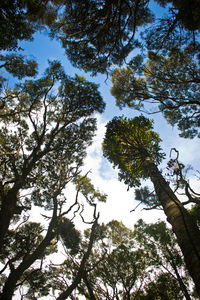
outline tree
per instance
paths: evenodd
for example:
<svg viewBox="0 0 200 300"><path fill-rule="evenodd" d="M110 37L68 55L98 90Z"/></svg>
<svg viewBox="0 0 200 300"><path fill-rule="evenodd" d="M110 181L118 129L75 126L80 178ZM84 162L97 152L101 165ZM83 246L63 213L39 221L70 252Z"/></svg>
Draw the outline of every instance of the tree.
<svg viewBox="0 0 200 300"><path fill-rule="evenodd" d="M20 50L20 41L25 40L33 40L33 36L36 31L46 29L50 36L59 39L66 51L68 57L74 66L90 71L94 74L98 72L103 73L107 72L111 65L115 64L121 65L132 50L145 44L148 49L158 48L162 51L177 45L177 41L182 44L187 44L195 41L194 37L198 36L199 24L199 0L194 0L192 2L188 0L182 1L160 1L156 1L163 9L166 13L166 17L157 20L153 12L150 8L151 1L137 0L132 1L128 0L124 1L120 0L100 0L96 1L90 0L80 2L76 0L65 1L61 0L23 0L7 1L3 0L1 7L0 16L1 17L0 32L0 49L8 51ZM136 31L143 30L147 27L142 38L136 38Z"/></svg>
<svg viewBox="0 0 200 300"><path fill-rule="evenodd" d="M162 8L163 12L162 16L154 21L142 34L142 38L145 43L146 48L151 51L155 50L157 52L161 53L165 55L175 47L182 49L188 45L192 44L194 48L198 47L200 22L199 21L199 0L185 0L181 1L177 0L155 0Z"/></svg>
<svg viewBox="0 0 200 300"><path fill-rule="evenodd" d="M181 292L185 297L185 299L191 299L189 292L188 285L192 286L184 263L183 258L172 230L167 227L165 222L158 221L154 224L147 224L141 219L134 225L134 239L139 243L139 247L143 249L145 257L148 257L154 267L155 273L155 278L157 278L157 282L155 285L153 278L151 283L147 285L147 290L152 286L154 286L155 293L158 294L160 293L160 297L164 299L161 293L169 295L169 299L179 299L182 297L179 293ZM156 286L160 282L162 286ZM149 296L150 291L146 292ZM169 284L168 281L174 282ZM161 273L159 269L163 270ZM169 288L172 287L172 290Z"/></svg>
<svg viewBox="0 0 200 300"><path fill-rule="evenodd" d="M57 0L53 1L45 0L37 1L39 0L22 0L24 1L16 0L1 0L0 21L0 49L3 50L11 51L19 49L19 42L23 40L33 40L33 35L37 30L42 29L42 24L50 25L57 16L57 11L59 6L62 1Z"/></svg>
<svg viewBox="0 0 200 300"><path fill-rule="evenodd" d="M96 241L96 245L94 245L93 254L89 260L90 264L87 269L92 271L88 273L88 281L96 296L96 299L131 299L132 295L136 295L143 288L145 281L148 277L148 272L146 269L148 266L148 261L144 257L144 252L139 247L137 248L133 235L133 231L120 222L114 220L99 228L99 236Z"/></svg>
<svg viewBox="0 0 200 300"><path fill-rule="evenodd" d="M25 83L17 86L14 90L5 90L6 104L0 115L3 122L1 133L1 160L3 167L2 171L1 194L1 241L8 228L10 221L19 206L23 211L23 205L17 198L18 192L22 189L35 188L32 192L32 199L34 203L41 206L46 204L40 191L48 189L49 192L48 181L52 180L51 184L54 189L57 185L57 174L60 172L61 177L65 178L64 183L70 180L71 176L76 175L83 162L86 147L91 143L91 139L94 133L95 125L95 119L88 117L95 111L103 112L104 104L95 84L89 83L83 78L76 75L74 80L65 75L59 63L52 61L43 78L33 81L25 81ZM56 83L61 84L57 92L53 90Z"/></svg>
<svg viewBox="0 0 200 300"><path fill-rule="evenodd" d="M29 59L26 57L22 55L16 54L8 54L4 55L0 55L0 60L2 63L0 66L0 68L9 73L14 77L20 80L25 77L33 77L38 74L37 73L37 69L38 65L34 59ZM1 93L0 102L0 110L4 108L6 102L5 91L5 86L9 84L8 83L6 78L0 75L0 89Z"/></svg>
<svg viewBox="0 0 200 300"><path fill-rule="evenodd" d="M117 299L124 297L123 299L127 299L131 295L132 291L140 288L140 282L142 279L138 276L145 273L143 270L144 268L145 262L140 259L142 254L141 251L134 249L133 232L117 221L113 221L106 225L103 224L98 226L96 230L93 248L90 256L85 267L83 280L77 287L77 295L83 296L90 299ZM78 258L74 259L69 257L62 266L65 279L76 276L78 265L79 267ZM87 245L90 234L90 230L86 230L81 244L82 252ZM60 281L62 278L60 275Z"/></svg>
<svg viewBox="0 0 200 300"><path fill-rule="evenodd" d="M155 49L165 51L179 45L188 45L190 42L196 44L194 37L198 36L199 21L198 14L199 0L193 1L192 10L188 10L189 1L156 1L165 10L167 17L161 20L157 20L150 8L151 1L137 0L132 1L112 0L97 1L89 0L81 2L76 0L65 1L61 0L48 0L34 1L26 0L22 1L16 0L14 1L3 1L0 14L1 19L0 30L1 35L0 46L1 50L11 51L22 50L20 47L20 41L27 40L33 40L34 33L40 30L41 32L45 29L51 37L59 39L66 52L67 56L74 66L81 68L94 74L107 72L113 64L120 65L125 62L125 59L133 49L140 48L144 46L151 50ZM146 30L141 37L135 33L139 30L143 32L146 26ZM192 13L188 20L188 11Z"/></svg>
<svg viewBox="0 0 200 300"><path fill-rule="evenodd" d="M105 105L97 89L96 85L77 75L73 79L66 75L59 62L53 61L45 72L43 77L36 80L27 80L23 83L19 84L13 89L4 90L6 102L0 112L1 123L0 144L1 178L0 187L1 191L0 202L0 219L1 225L0 229L1 245L0 252L3 256L3 261L5 265L2 270L2 277L6 275L5 284L0 299L10 299L21 277L32 264L43 255L53 239L59 234L64 242L69 241L69 236L63 236L63 225L66 232L67 222L63 217L75 209L74 213L80 211L80 205L77 198L66 208L67 199L64 193L64 189L68 183L73 181L77 184L87 147L91 144L96 126L96 119L91 115L95 112L102 112ZM24 237L20 230L23 219L33 206L37 206L48 211L52 211L52 216L47 218L49 222L43 239L35 233L35 240L32 245L28 229L31 224L22 226L26 232ZM21 243L14 253L10 253L9 258L5 262L5 245L8 243L15 245ZM105 200L104 196L97 192L93 197L93 201L97 199ZM84 192L84 196L92 192L92 185L89 190ZM90 206L94 206L91 201L87 200ZM71 237L73 230L68 228ZM7 277L7 268L11 269ZM83 186L77 190L84 191ZM38 238L38 243L34 244ZM25 248L27 242L29 246Z"/></svg>
<svg viewBox="0 0 200 300"><path fill-rule="evenodd" d="M66 3L64 11L61 18L51 27L53 37L56 36L60 39L68 57L74 66L81 68L87 71L91 71L95 74L98 72L105 73L112 64L121 64L130 52L132 50L139 45L135 37L135 33L137 29L146 24L152 22L153 16L148 7L148 1L139 0L133 1L124 1L120 0L114 1L93 1L89 0L80 2L76 0L71 0Z"/></svg>
<svg viewBox="0 0 200 300"><path fill-rule="evenodd" d="M184 27L189 30L193 31L198 30L200 29L199 12L200 6L200 2L197 0L191 0L193 1L187 0L182 1L178 0L173 1L171 0L156 0L160 5L164 7L170 3L173 7L172 12L175 16L176 18L176 22L181 22Z"/></svg>
<svg viewBox="0 0 200 300"><path fill-rule="evenodd" d="M114 299L153 299L148 297L154 292L155 299L160 299L159 296L165 295L171 297L165 299L180 299L185 295L187 300L191 299L187 290L186 283L189 283L188 277L184 278L180 274L185 271L184 267L184 263L172 232L166 226L163 222L155 224L146 224L141 220L136 223L134 231L126 227L123 223L114 220L106 224L98 225L95 236L94 245L86 266L85 273L82 282L78 285L76 296L83 296L90 299L105 299L109 300ZM65 273L65 280L76 274L77 262L69 257L62 266L63 270L63 276ZM82 240L81 247L85 248L84 244L88 239L89 235L89 231L85 230L85 239ZM166 251L168 246L170 254ZM163 282L163 288L160 286ZM73 265L73 268L68 269Z"/></svg>
<svg viewBox="0 0 200 300"><path fill-rule="evenodd" d="M3 1L0 15L1 19L0 30L0 49L9 51L20 50L20 41L25 40L33 40L33 34L37 31L46 28L51 37L55 37L59 39L64 47L69 58L75 66L94 73L100 72L104 74L113 63L121 64L133 48L139 45L135 37L136 30L143 25L150 23L153 19L153 15L148 7L148 1L141 0L133 1L92 1L90 0L82 2L76 0L66 1L61 0L23 1L14 0L16 1Z"/></svg>
<svg viewBox="0 0 200 300"><path fill-rule="evenodd" d="M43 296L49 296L54 287L52 283L52 278L55 278L55 273L60 274L60 269L58 265L54 270L48 262L50 258L46 259L50 254L57 252L57 246L60 236L65 249L69 249L71 255L73 256L79 252L79 244L81 240L80 233L74 227L72 221L63 216L67 214L73 212L74 215L78 213L82 216L83 210L79 212L80 205L78 199L78 195L79 191L78 191L74 202L66 211L62 211L59 215L55 209L54 209L52 217L47 228L47 233L43 236L44 230L40 224L31 222L27 223L22 227L9 231L6 237L7 244L1 256L1 262L5 264L1 271L1 281L3 285L0 299L12 299L12 295L15 290L19 289L22 295L28 297L39 298ZM65 284L63 287L63 291L58 297L58 299L66 299L78 285L83 276L83 270L91 251L93 245L94 235L97 226L98 216L96 213L96 204L94 200L88 204L95 207L92 222L91 220L92 227L87 248L84 252L79 253L81 260L80 266L77 271L78 273L68 288ZM8 267L10 268L10 272L8 274ZM58 210L62 210L60 206Z"/></svg>
<svg viewBox="0 0 200 300"><path fill-rule="evenodd" d="M121 107L128 106L138 110L150 113L161 111L168 122L173 126L177 124L179 130L181 131L180 136L187 138L199 137L199 88L200 80L199 82L198 50L193 49L192 44L183 50L174 47L167 56L162 55L151 52L148 53L148 59L145 64L140 55L132 60L126 69L115 69L112 76L112 81L113 85L110 92L115 96L117 105Z"/></svg>
<svg viewBox="0 0 200 300"><path fill-rule="evenodd" d="M167 273L163 273L156 276L155 277L145 288L145 293L141 295L140 295L139 299L144 300L156 299L171 300L171 299L176 300L182 299L183 295L181 293L180 295L179 287L178 287L176 279L175 279Z"/></svg>
<svg viewBox="0 0 200 300"><path fill-rule="evenodd" d="M168 221L171 225L183 254L187 268L194 281L198 295L200 294L200 276L199 272L200 264L200 232L195 222L183 205L179 200L162 175L157 166L161 161L164 155L161 151L159 144L160 140L159 135L152 130L152 122L144 117L140 116L130 120L119 118L115 118L107 124L107 129L103 144L103 148L104 156L119 169L119 178L130 186L136 186L140 185L140 180L150 178L155 188L155 192L167 218Z"/></svg>

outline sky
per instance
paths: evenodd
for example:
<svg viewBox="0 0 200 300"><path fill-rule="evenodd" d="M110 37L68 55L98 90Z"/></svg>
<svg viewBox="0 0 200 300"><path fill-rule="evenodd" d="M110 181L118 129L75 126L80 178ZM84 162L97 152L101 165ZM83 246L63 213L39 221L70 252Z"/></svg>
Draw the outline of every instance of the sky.
<svg viewBox="0 0 200 300"><path fill-rule="evenodd" d="M122 182L118 182L117 170L114 170L111 165L103 156L101 147L105 131L105 124L114 117L123 115L130 118L140 114L140 113L128 108L121 110L115 105L115 100L110 93L111 79L106 77L106 75L100 75L93 77L73 67L66 56L58 41L49 39L47 34L36 33L34 37L34 42L22 42L20 46L24 49L23 54L29 57L33 57L37 60L39 67L39 73L42 74L48 65L48 60L59 60L62 64L67 74L72 76L76 73L80 75L84 75L86 79L99 84L99 89L106 104L105 113L96 115L97 119L98 129L93 144L89 147L87 156L83 169L83 173L90 171L89 176L96 188L108 195L106 203L97 205L100 211L100 221L105 223L115 219L121 221L127 226L132 228L138 219L142 218L147 222L156 222L157 218L165 219L164 214L160 211L156 210L147 212L141 204L134 212L129 212L135 208L138 203L134 199L134 189L127 190L127 186ZM200 168L200 163L197 154L199 151L199 139L192 140L179 138L177 128L172 128L159 113L147 117L154 118L154 130L159 133L162 140L161 147L166 154L166 158L161 167L165 168L167 162L170 158L170 148L176 148L179 152L180 160L186 165L191 164L195 170ZM193 185L197 188L197 182L192 178ZM191 174L194 178L194 170Z"/></svg>

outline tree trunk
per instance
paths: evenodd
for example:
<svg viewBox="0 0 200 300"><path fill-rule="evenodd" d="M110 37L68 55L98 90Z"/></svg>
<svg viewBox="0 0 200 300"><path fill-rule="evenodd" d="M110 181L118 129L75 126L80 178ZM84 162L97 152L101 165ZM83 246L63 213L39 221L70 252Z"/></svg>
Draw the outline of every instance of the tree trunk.
<svg viewBox="0 0 200 300"><path fill-rule="evenodd" d="M46 248L50 243L53 238L54 238L56 234L50 230L49 231L44 239L35 251L29 256L21 262L21 263L16 269L12 270L6 281L3 289L1 294L0 295L0 300L11 300L13 295L18 281L26 270L38 259L41 257L44 252Z"/></svg>
<svg viewBox="0 0 200 300"><path fill-rule="evenodd" d="M81 261L80 266L76 275L71 285L63 292L55 299L57 300L63 300L68 299L74 289L77 288L78 285L85 276L86 272L85 267L85 265L91 253L95 237L95 235L97 223L99 216L95 219L95 220L92 226L89 243L88 246L87 250L83 256L82 260Z"/></svg>
<svg viewBox="0 0 200 300"><path fill-rule="evenodd" d="M1 196L1 201L0 220L0 252L2 251L4 242L4 238L8 230L10 224L10 220L11 220L15 212L17 203L17 197L15 192L12 192L12 190L9 190L6 196L3 192Z"/></svg>
<svg viewBox="0 0 200 300"><path fill-rule="evenodd" d="M187 268L195 284L198 295L200 296L200 232L196 224L186 209L185 209L161 174L157 167L151 160L147 159L146 162L147 169L152 182L153 182L156 194L163 208L168 221L171 225L174 232L177 238L178 243L182 251Z"/></svg>
<svg viewBox="0 0 200 300"><path fill-rule="evenodd" d="M184 283L179 273L175 262L174 259L173 255L168 247L167 246L167 251L171 259L170 263L175 273L180 287L184 295L186 300L192 300L188 292L187 288Z"/></svg>

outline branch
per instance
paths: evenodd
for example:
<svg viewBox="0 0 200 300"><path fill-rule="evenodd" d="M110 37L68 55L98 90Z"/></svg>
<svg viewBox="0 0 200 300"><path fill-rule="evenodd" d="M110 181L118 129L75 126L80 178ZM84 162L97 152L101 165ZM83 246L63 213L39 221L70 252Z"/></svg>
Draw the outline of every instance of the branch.
<svg viewBox="0 0 200 300"><path fill-rule="evenodd" d="M86 272L85 267L85 265L91 253L93 245L95 238L95 232L98 222L98 217L99 217L98 215L94 222L91 229L91 233L89 242L87 250L83 256L79 269L72 283L67 289L67 290L60 294L59 297L56 298L56 300L62 300L66 299L70 296L72 292L78 285L84 277Z"/></svg>

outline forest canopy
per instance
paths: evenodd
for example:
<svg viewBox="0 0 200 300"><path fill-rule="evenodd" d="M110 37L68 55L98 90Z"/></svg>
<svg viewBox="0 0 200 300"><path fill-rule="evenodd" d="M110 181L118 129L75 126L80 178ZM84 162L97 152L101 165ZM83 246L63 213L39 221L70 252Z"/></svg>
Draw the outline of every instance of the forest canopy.
<svg viewBox="0 0 200 300"><path fill-rule="evenodd" d="M200 0L88 0L84 1L76 0L2 0L0 11L0 198L0 300L23 299L88 299L95 300L170 299L200 299L200 220L199 216L200 194L192 185L195 177L187 177L187 168L179 157L179 149L170 144L171 153L176 154L166 163L167 153L163 150L160 134L154 130L154 117L157 113L179 132L180 138L190 139L192 143L199 143L200 69ZM107 200L110 196L104 192L104 187L98 188L98 182L110 183L105 167L97 162L92 167L99 167L100 180L94 181L86 161L98 127L98 117L103 114L110 99L103 99L98 82L100 74L107 81L111 94L115 97L116 105L125 115L116 116L110 111L101 150L94 151L93 156L102 154L116 169L120 181L133 191L134 201L138 201L131 211L132 218L139 205L151 215L156 208L167 220L147 223L140 218L131 229L120 221L129 217L120 215L121 219L102 223L101 214L102 202L109 211ZM41 68L40 59L24 49L28 43L33 46L39 34L57 43L64 51L66 61L77 70L73 76L64 61L52 58L44 44L37 47L45 51L46 69ZM118 195L115 201L123 201L123 196ZM197 169L195 181L199 183L199 173ZM127 117L125 108L130 108ZM164 164L167 174L162 170Z"/></svg>

